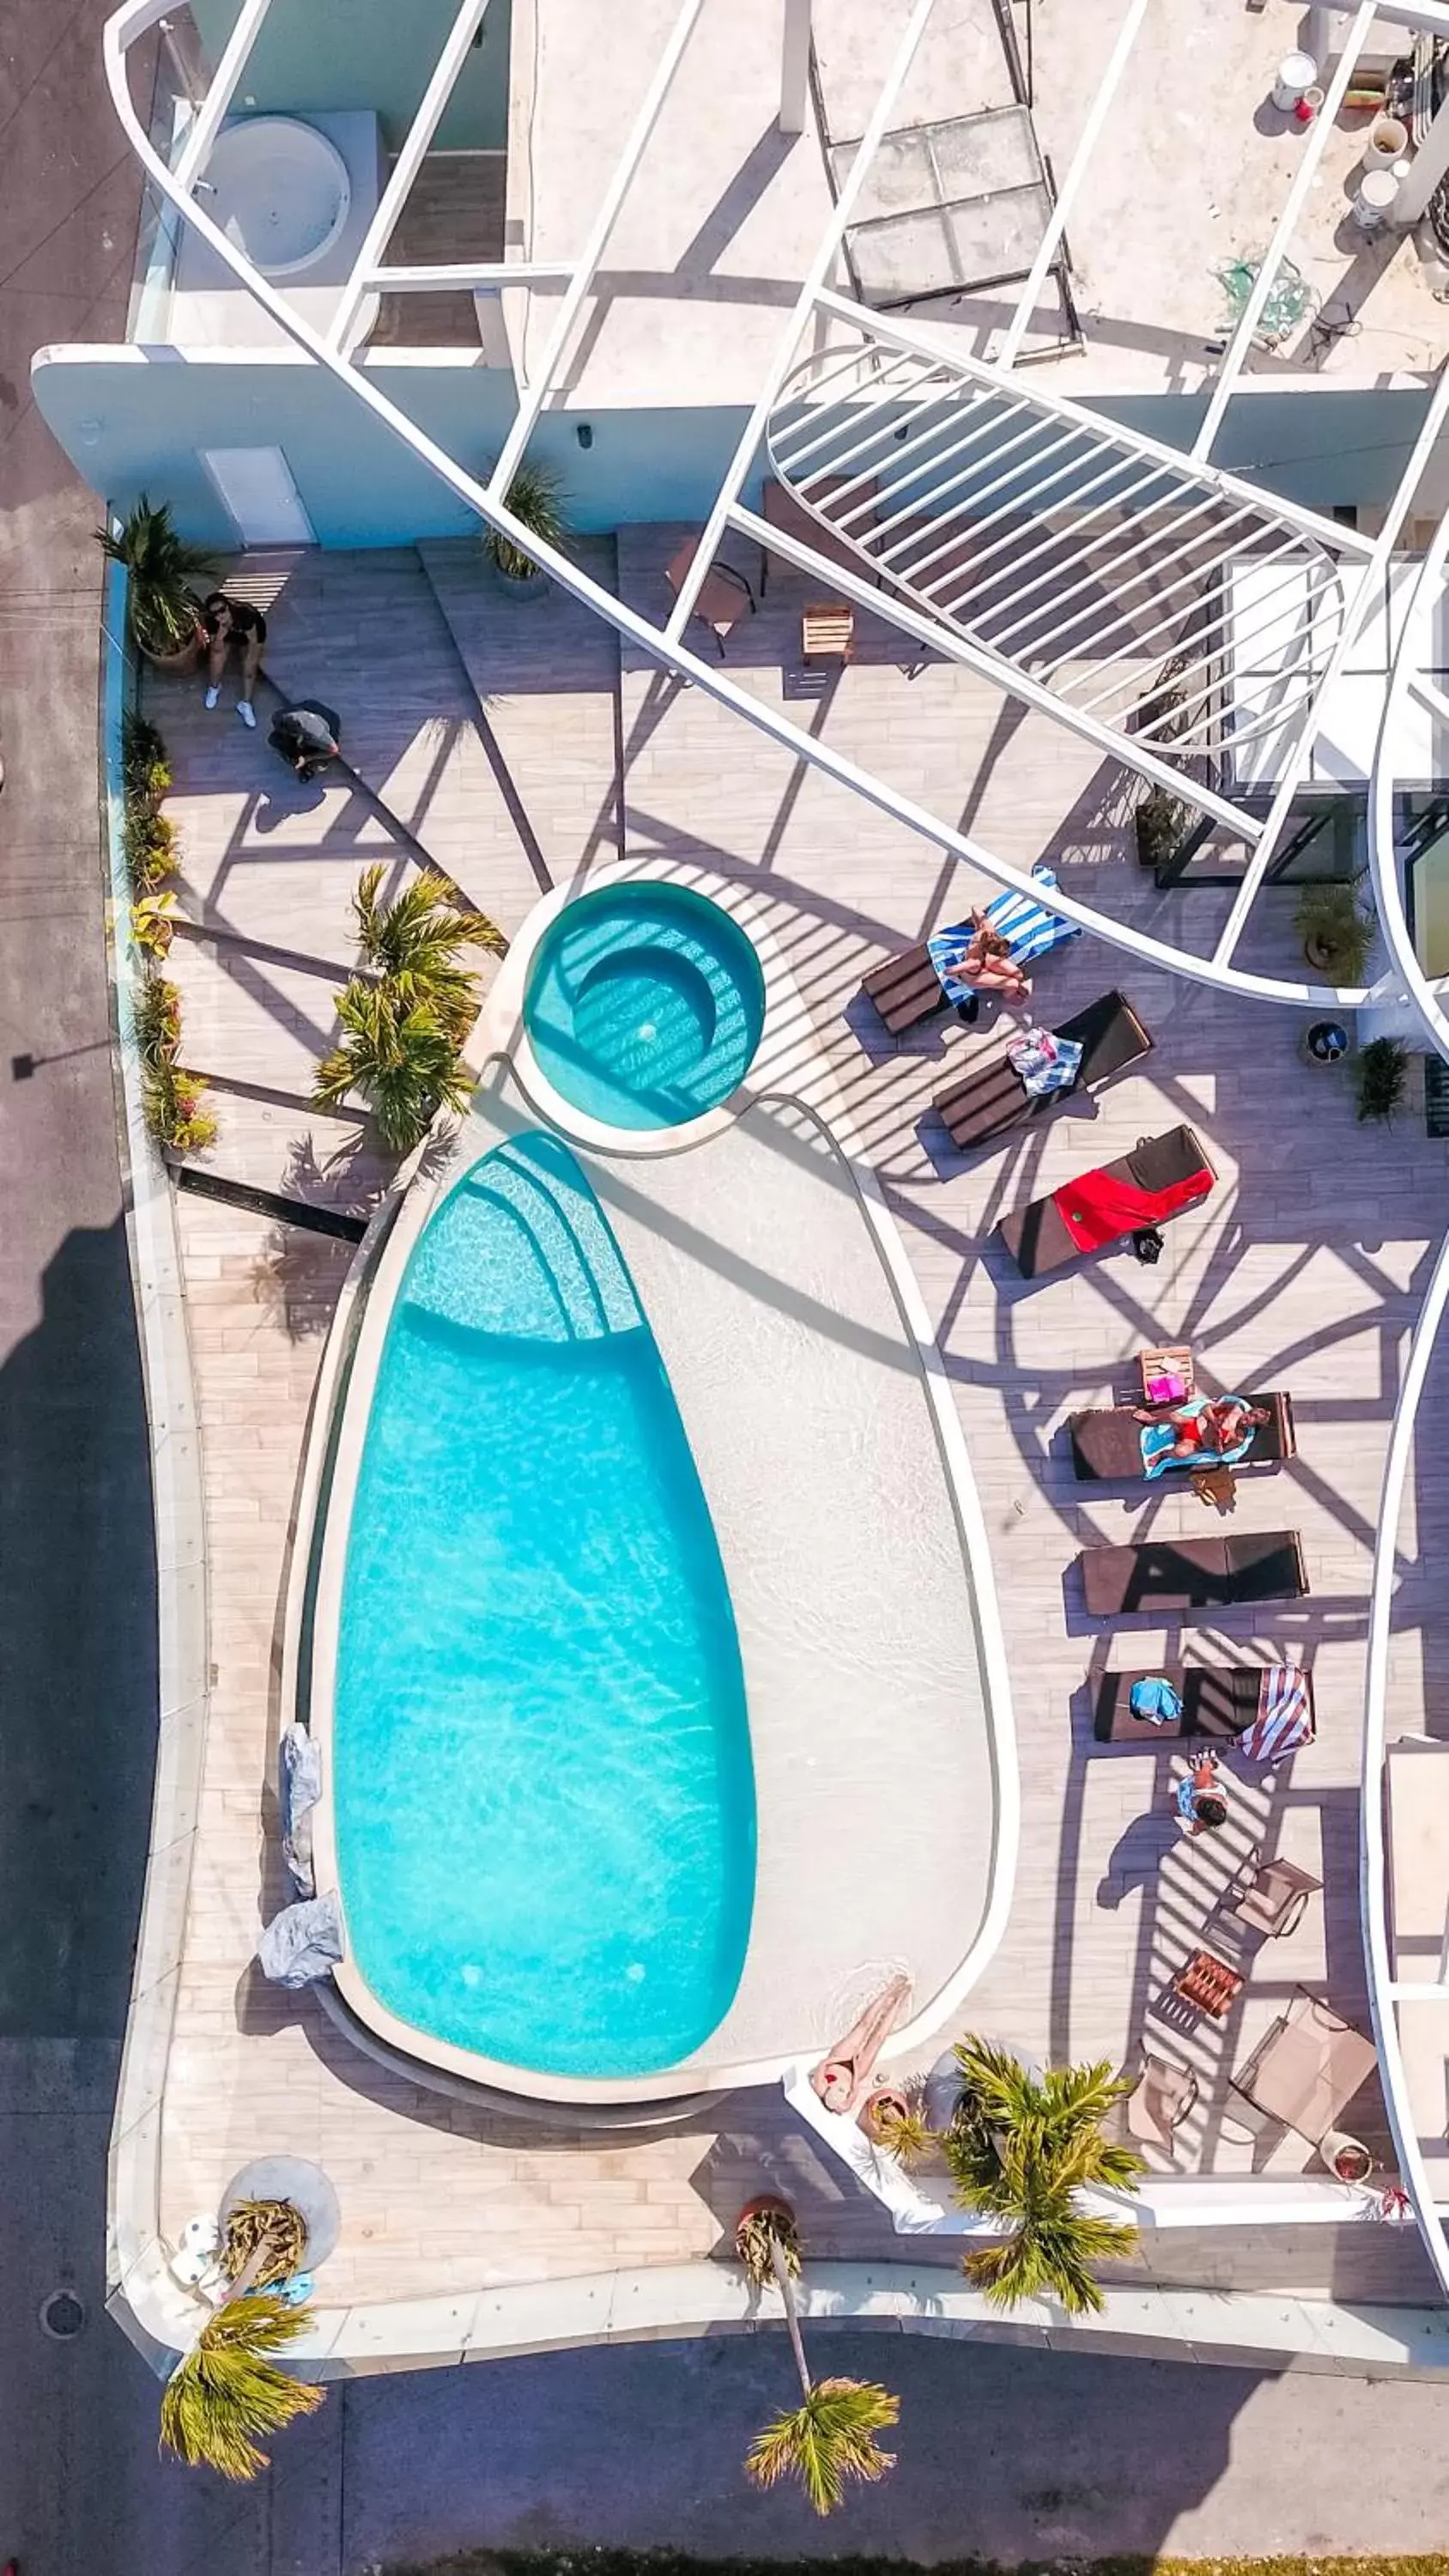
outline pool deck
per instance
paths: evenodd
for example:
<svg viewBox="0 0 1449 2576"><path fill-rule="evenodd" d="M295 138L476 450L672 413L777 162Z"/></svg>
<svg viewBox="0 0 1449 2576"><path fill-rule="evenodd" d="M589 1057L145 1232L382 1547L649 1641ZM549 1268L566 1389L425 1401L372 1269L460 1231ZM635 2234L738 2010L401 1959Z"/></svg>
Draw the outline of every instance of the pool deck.
<svg viewBox="0 0 1449 2576"><path fill-rule="evenodd" d="M964 1165L929 1114L929 1098L981 1040L935 1024L896 1049L855 997L862 970L974 899L967 872L626 653L572 603L521 609L499 599L466 546L246 562L238 585L272 602L271 674L342 708L345 752L369 787L294 788L257 737L174 682L147 690L176 765L185 931L173 949L190 1061L211 1078L223 1131L208 1164L219 1175L329 1206L366 1209L386 1178L361 1121L313 1112L306 1095L348 961L347 898L364 862L429 854L511 932L539 892L620 851L752 874L813 1015L799 1083L837 1086L892 1208L934 1320L985 1506L1014 1686L1023 1804L1022 1849L1007 1937L956 2029L979 2025L1035 2055L1131 2057L1145 2036L1198 2070L1201 2102L1178 2147L1184 2174L1309 2169L1305 2142L1239 2143L1224 2134L1229 2075L1302 1982L1365 2020L1355 1872L1365 1604L1380 1469L1409 1327L1440 1229L1445 1155L1413 1105L1387 1130L1357 1128L1345 1086L1299 1064L1290 1016L1152 972L1086 938L1046 963L1037 993L1052 1018L1121 982L1158 1041L1145 1069ZM259 1924L281 1899L271 1774L288 1538L313 1386L349 1246L189 1192L178 1203L204 1449L214 1680L198 1849L162 2129L162 2223L173 2233L253 2154L285 2148L324 2163L342 2197L343 2239L324 2276L328 2302L404 2299L708 2255L762 2179L789 2190L818 2254L882 2258L899 2248L882 2211L823 2156L774 2091L734 2094L722 2114L627 2138L524 2125L416 2088L360 2056L308 1999L266 1988L248 1965ZM1243 1482L1236 1528L1297 1527L1311 1568L1312 1597L1192 1631L1197 1652L1312 1653L1319 1741L1271 1776L1234 1771L1228 1832L1190 1845L1169 1827L1170 1755L1092 1752L1082 1706L1089 1675L1172 1652L1176 1636L1135 1624L1114 1640L1084 1617L1073 1562L1084 1541L1209 1527L1191 1494L1091 1495L1073 1485L1059 1435L1070 1410L1106 1399L1142 1345L1191 1340L1207 1384L1291 1387L1301 1454L1283 1474ZM1080 744L947 664L908 672L882 637L823 684L797 667L802 584L777 567L764 608L730 643L736 677L777 700L813 696L808 722L1012 859L1053 855L1068 881L1205 948L1222 920L1224 893L1151 894L1126 850L1120 782ZM1171 1226L1156 1270L1116 1255L1027 1289L986 1240L1002 1210L1184 1118L1195 1122L1220 1176L1211 1201ZM1158 2234L1134 2277L1416 2300L1431 2287L1413 2231L1358 2227ZM1254 1843L1266 1838L1326 1881L1297 1934L1263 1949L1227 2022L1175 2028L1162 1994ZM1418 1471L1394 1662L1401 1725L1440 1730L1448 1630L1425 1569L1444 1548L1449 1490L1438 1440ZM678 529L658 526L591 543L591 559L655 606ZM1250 954L1291 965L1288 893L1273 893ZM1382 2149L1382 2112L1360 2103L1350 2124ZM950 2243L913 2241L910 2259L955 2260Z"/></svg>

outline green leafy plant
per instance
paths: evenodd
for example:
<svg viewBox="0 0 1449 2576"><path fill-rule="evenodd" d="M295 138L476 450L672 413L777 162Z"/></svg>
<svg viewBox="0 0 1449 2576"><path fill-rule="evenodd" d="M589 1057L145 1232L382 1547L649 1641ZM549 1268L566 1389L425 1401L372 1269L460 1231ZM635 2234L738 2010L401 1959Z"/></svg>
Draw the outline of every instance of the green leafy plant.
<svg viewBox="0 0 1449 2576"><path fill-rule="evenodd" d="M344 1037L318 1068L312 1095L319 1106L338 1108L354 1090L368 1102L384 1146L391 1152L406 1153L421 1141L440 1106L460 1112L466 1107L474 1082L458 1059L456 1039L431 1005L413 1001L393 982L372 983L356 977L335 1000Z"/></svg>
<svg viewBox="0 0 1449 2576"><path fill-rule="evenodd" d="M909 2103L904 2112L883 2106L875 2116L873 2131L878 2143L907 2168L924 2160L938 2143L936 2135L922 2109L914 2103Z"/></svg>
<svg viewBox="0 0 1449 2576"><path fill-rule="evenodd" d="M1357 1055L1354 1066L1358 1121L1388 1120L1402 1104L1407 1082L1408 1059L1404 1046L1396 1039L1385 1036L1370 1040Z"/></svg>
<svg viewBox="0 0 1449 2576"><path fill-rule="evenodd" d="M1294 911L1294 925L1311 962L1332 973L1338 984L1357 987L1363 980L1374 938L1374 922L1360 902L1356 883L1340 879L1306 880L1299 890Z"/></svg>
<svg viewBox="0 0 1449 2576"><path fill-rule="evenodd" d="M122 750L122 786L127 808L155 804L172 788L173 775L162 736L155 726L135 711L127 711L123 721Z"/></svg>
<svg viewBox="0 0 1449 2576"><path fill-rule="evenodd" d="M1145 868L1161 869L1171 862L1182 840L1188 822L1187 809L1163 787L1153 786L1134 810L1133 818L1139 862Z"/></svg>
<svg viewBox="0 0 1449 2576"><path fill-rule="evenodd" d="M503 934L488 917L455 904L449 882L437 871L425 870L412 879L390 904L379 900L386 868L378 863L364 872L353 899L361 951L368 965L395 986L402 1001L429 1006L457 1044L463 1040L477 1012L478 982L458 961L458 949L472 944L502 956L508 946Z"/></svg>
<svg viewBox="0 0 1449 2576"><path fill-rule="evenodd" d="M1003 2224L1005 2242L967 2253L962 2268L995 2307L1008 2308L1040 2293L1055 2297L1072 2315L1097 2311L1104 2303L1091 2266L1129 2251L1138 2240L1135 2226L1083 2211L1077 2195L1088 2185L1131 2191L1145 2167L1132 2147L1107 2139L1101 2125L1132 2085L1103 2062L1033 2074L1008 2051L974 2036L955 2048L963 2090L941 2142L962 2204Z"/></svg>
<svg viewBox="0 0 1449 2576"><path fill-rule="evenodd" d="M147 955L160 959L168 954L174 933L175 897L171 893L152 893L141 895L131 906L130 925L133 942Z"/></svg>
<svg viewBox="0 0 1449 2576"><path fill-rule="evenodd" d="M562 547L569 533L562 489L557 477L546 468L526 461L519 466L508 489L506 506L516 519L542 543L556 550ZM531 555L506 534L490 528L483 540L487 555L503 579L518 583L529 582L539 570Z"/></svg>
<svg viewBox="0 0 1449 2576"><path fill-rule="evenodd" d="M218 1131L215 1117L203 1106L206 1090L198 1077L181 1069L170 1054L163 1053L143 1063L143 1106L148 1129L158 1143L179 1154L202 1152L214 1142Z"/></svg>
<svg viewBox="0 0 1449 2576"><path fill-rule="evenodd" d="M898 2421L900 2400L880 2386L839 2377L813 2382L803 2344L795 2287L800 2271L800 2245L793 2215L783 2202L765 2201L743 2211L735 2229L735 2250L754 2287L772 2280L781 2295L802 2403L774 2419L759 2432L745 2459L746 2474L759 2486L768 2489L787 2476L798 2479L813 2510L823 2518L840 2506L851 2481L877 2482L895 2464L893 2455L879 2449L875 2436Z"/></svg>
<svg viewBox="0 0 1449 2576"><path fill-rule="evenodd" d="M176 986L153 970L139 978L133 997L133 1008L137 1040L144 1063L153 1067L174 1062L179 1049L181 1029L180 996Z"/></svg>
<svg viewBox="0 0 1449 2576"><path fill-rule="evenodd" d="M123 853L133 893L139 896L155 892L175 870L178 855L175 830L169 819L146 805L129 806L123 822Z"/></svg>
<svg viewBox="0 0 1449 2576"><path fill-rule="evenodd" d="M207 2320L191 2350L180 2358L161 2396L161 2448L191 2465L207 2465L234 2482L249 2480L270 2463L259 2441L323 2404L325 2391L285 2374L271 2357L293 2344L308 2324L305 2308L284 2302L272 2292L251 2290L232 2297Z"/></svg>
<svg viewBox="0 0 1449 2576"><path fill-rule="evenodd" d="M181 539L174 526L168 504L152 505L144 492L117 533L107 527L95 532L107 559L125 566L128 576L128 615L132 637L144 651L161 659L179 652L198 636L198 603L193 583L215 573L212 554Z"/></svg>

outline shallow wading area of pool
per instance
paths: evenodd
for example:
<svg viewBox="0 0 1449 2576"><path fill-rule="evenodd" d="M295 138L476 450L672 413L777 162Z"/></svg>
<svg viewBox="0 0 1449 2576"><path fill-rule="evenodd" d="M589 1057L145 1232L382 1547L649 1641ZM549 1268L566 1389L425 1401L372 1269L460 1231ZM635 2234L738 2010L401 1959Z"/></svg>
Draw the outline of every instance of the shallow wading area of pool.
<svg viewBox="0 0 1449 2576"><path fill-rule="evenodd" d="M937 2028L983 1967L1004 1922L1015 1850L1016 1779L989 1563L960 1433L891 1223L817 1105L770 1089L801 1044L782 962L758 939L766 1007L750 1083L707 1115L646 1133L559 1105L524 1039L525 995L538 991L540 940L575 907L551 898L504 965L480 1033L478 1094L449 1151L413 1180L390 1230L362 1255L354 1332L332 1375L329 1470L311 1548L297 1698L323 1753L316 1882L339 1895L345 1946L337 1987L367 2031L417 2067L558 2103L641 2103L768 2078L835 2037L888 1974L905 1973L913 1996L900 2047ZM653 887L634 918L660 918Z"/></svg>

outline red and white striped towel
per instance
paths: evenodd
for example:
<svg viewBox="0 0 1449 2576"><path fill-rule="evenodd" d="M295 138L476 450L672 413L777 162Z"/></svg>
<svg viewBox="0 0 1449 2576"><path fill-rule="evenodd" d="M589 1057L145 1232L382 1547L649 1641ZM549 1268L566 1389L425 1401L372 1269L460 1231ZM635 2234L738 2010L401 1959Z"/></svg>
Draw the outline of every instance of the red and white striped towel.
<svg viewBox="0 0 1449 2576"><path fill-rule="evenodd" d="M1239 1739L1240 1749L1249 1760L1275 1764L1293 1750L1313 1740L1315 1731L1307 1672L1292 1663L1268 1667L1261 1683L1257 1716Z"/></svg>

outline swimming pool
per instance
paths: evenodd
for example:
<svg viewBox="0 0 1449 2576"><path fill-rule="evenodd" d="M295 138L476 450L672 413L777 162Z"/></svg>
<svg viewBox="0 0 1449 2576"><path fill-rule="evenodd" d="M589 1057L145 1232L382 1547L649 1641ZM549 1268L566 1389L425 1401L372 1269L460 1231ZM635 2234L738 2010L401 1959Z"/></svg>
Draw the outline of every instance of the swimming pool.
<svg viewBox="0 0 1449 2576"><path fill-rule="evenodd" d="M408 1260L383 1343L346 1541L332 1730L336 1863L351 1956L377 2003L420 2036L540 2075L624 2079L672 2066L708 2039L735 1995L750 1931L755 1865L755 1805L749 1727L734 1615L706 1502L661 1358L613 1236L583 1170L559 1139L535 1131L490 1148L466 1170L425 1225Z"/></svg>
<svg viewBox="0 0 1449 2576"><path fill-rule="evenodd" d="M766 985L749 935L719 905L690 889L637 881L583 895L567 905L544 932L532 964L524 1002L525 1023L538 1066L565 1102L603 1124L636 1131L673 1127L704 1115L738 1088L755 1054L764 1022Z"/></svg>

